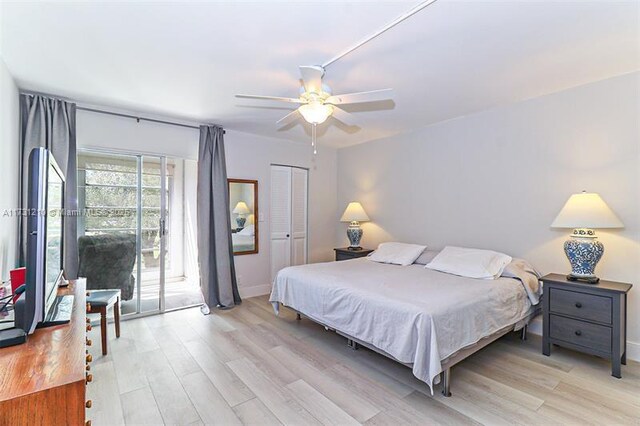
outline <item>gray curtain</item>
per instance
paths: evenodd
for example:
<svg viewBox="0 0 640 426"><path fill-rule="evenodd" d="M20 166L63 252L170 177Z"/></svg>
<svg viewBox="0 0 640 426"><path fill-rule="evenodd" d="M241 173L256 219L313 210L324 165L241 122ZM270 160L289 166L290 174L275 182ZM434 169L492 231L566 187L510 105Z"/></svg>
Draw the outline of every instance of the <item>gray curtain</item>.
<svg viewBox="0 0 640 426"><path fill-rule="evenodd" d="M232 245L230 220L229 199L224 146L224 130L218 126L200 126L200 133L198 167L197 198L198 250L201 288L206 306L203 307L203 312L208 314L210 307L230 308L241 302L237 286Z"/></svg>
<svg viewBox="0 0 640 426"><path fill-rule="evenodd" d="M76 104L39 95L21 94L20 99L21 141L21 208L26 209L28 185L28 161L30 152L34 148L43 147L50 151L66 177L64 210L77 212L77 176L76 153ZM63 265L66 276L72 279L77 278L78 267L77 218L74 214L64 216L64 254ZM25 266L26 258L26 234L27 218L21 215L19 219L19 242L20 264Z"/></svg>

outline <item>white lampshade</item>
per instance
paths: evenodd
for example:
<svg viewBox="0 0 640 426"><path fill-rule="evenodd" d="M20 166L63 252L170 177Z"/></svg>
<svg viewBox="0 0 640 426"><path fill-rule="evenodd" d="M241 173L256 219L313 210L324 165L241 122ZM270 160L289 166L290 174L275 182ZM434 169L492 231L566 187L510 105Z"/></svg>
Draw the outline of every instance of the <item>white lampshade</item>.
<svg viewBox="0 0 640 426"><path fill-rule="evenodd" d="M368 216L359 202L350 202L344 212L340 220L342 222L349 222L358 221L356 222L368 221L370 220Z"/></svg>
<svg viewBox="0 0 640 426"><path fill-rule="evenodd" d="M591 229L606 228L622 228L623 224L615 214L597 193L588 193L583 191L582 193L570 195L571 196L553 222L551 227L556 228L587 228Z"/></svg>
<svg viewBox="0 0 640 426"><path fill-rule="evenodd" d="M327 119L333 112L333 106L319 102L310 102L310 103L300 106L298 110L303 117L306 121L312 124L320 124L327 120Z"/></svg>
<svg viewBox="0 0 640 426"><path fill-rule="evenodd" d="M247 214L251 213L251 212L248 207L244 201L239 201L236 205L233 211L234 214Z"/></svg>

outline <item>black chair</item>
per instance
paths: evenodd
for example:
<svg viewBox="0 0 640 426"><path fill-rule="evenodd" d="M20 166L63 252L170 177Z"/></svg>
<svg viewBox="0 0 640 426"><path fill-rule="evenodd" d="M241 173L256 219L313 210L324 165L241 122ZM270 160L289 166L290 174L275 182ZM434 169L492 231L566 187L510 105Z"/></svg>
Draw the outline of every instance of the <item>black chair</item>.
<svg viewBox="0 0 640 426"><path fill-rule="evenodd" d="M86 285L88 290L96 289L103 290L115 289L120 290L122 300L132 300L134 292L135 279L132 273L136 258L136 238L134 234L115 233L109 234L79 237L79 276L86 278Z"/></svg>

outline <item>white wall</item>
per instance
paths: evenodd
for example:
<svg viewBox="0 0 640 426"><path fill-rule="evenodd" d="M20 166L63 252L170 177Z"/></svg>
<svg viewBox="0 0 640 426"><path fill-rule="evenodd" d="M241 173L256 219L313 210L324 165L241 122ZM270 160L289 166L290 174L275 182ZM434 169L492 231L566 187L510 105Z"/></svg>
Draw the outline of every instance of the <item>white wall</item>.
<svg viewBox="0 0 640 426"><path fill-rule="evenodd" d="M0 170L3 176L0 188L0 278L3 282L8 278L9 270L16 266L17 258L17 218L7 213L18 208L19 198L19 98L18 88L0 56Z"/></svg>
<svg viewBox="0 0 640 426"><path fill-rule="evenodd" d="M332 260L335 240L333 230L338 219L336 201L336 149L321 146L316 157L312 155L310 142L293 142L276 139L260 137L253 135L228 130L225 138L228 178L254 179L259 181L259 213L265 220L259 223L259 253L255 255L242 255L235 258L237 273L241 294L248 295L265 294L271 290L270 275L269 207L270 187L270 164L276 164L296 166L309 169L309 222L308 258L311 263Z"/></svg>
<svg viewBox="0 0 640 426"><path fill-rule="evenodd" d="M321 147L317 156L313 157L309 141L294 142L264 137L228 130L225 136L225 141L228 178L258 179L259 209L265 220L259 223L259 254L236 256L235 260L240 292L243 298L270 292L269 218L270 164L281 164L309 168L309 262L331 261L335 239L333 232L337 220L336 205L336 149ZM193 160L197 160L199 134L198 130L141 121L83 111L77 111L77 138L79 148L105 148L110 150L162 154ZM193 268L193 247L189 247L189 241L194 242L195 204L195 170L186 163L185 177L194 181L193 191L185 190L185 208L188 213L186 227L185 268Z"/></svg>
<svg viewBox="0 0 640 426"><path fill-rule="evenodd" d="M494 249L530 260L542 273L571 271L562 246L570 230L550 230L551 222L569 196L584 189L599 193L625 224L624 230L598 231L606 252L596 271L602 278L636 283L629 296L629 324L630 356L640 359L640 73L633 73L430 126L416 132L338 150L339 211L351 200L360 201L373 221L364 225L363 246L374 247L380 242L391 240L426 243L435 250L449 244ZM345 224L338 228L338 239L346 245Z"/></svg>

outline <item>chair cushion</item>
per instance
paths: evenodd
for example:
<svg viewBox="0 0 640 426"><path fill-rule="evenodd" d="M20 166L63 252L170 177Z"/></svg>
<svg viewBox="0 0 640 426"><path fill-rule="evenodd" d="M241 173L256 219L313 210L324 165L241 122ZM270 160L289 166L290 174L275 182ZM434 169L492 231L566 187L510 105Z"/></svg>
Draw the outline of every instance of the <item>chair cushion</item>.
<svg viewBox="0 0 640 426"><path fill-rule="evenodd" d="M95 307L107 306L110 302L115 304L116 298L120 296L120 290L90 290L89 295L86 300L90 304Z"/></svg>

